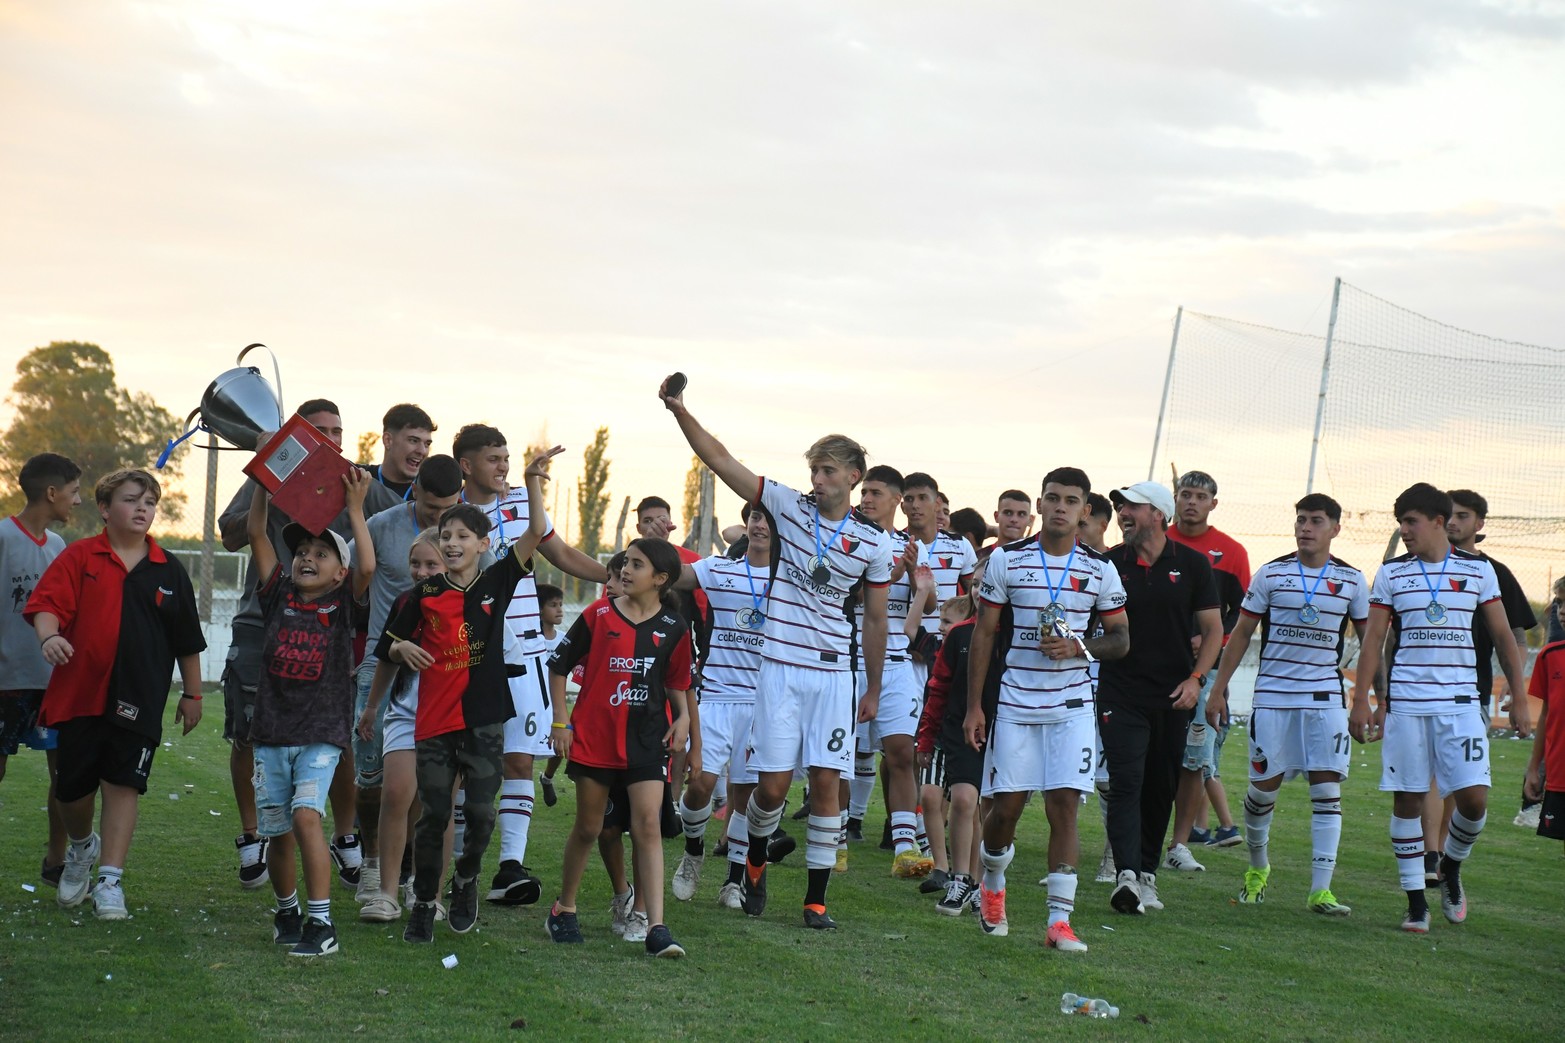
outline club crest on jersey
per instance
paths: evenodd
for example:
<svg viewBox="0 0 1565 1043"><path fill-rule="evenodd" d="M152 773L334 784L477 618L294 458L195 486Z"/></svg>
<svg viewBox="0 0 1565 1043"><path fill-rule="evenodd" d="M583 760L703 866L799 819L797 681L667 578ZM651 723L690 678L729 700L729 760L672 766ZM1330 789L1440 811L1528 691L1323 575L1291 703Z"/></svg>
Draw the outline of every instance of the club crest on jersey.
<svg viewBox="0 0 1565 1043"><path fill-rule="evenodd" d="M1223 558L1224 552L1220 550L1214 549L1208 552L1211 557L1212 557L1214 564L1220 562Z"/></svg>
<svg viewBox="0 0 1565 1043"><path fill-rule="evenodd" d="M661 647L661 642L666 635L661 632L654 631L652 634L652 640L655 647Z"/></svg>
<svg viewBox="0 0 1565 1043"><path fill-rule="evenodd" d="M1264 778L1267 774L1268 762L1267 758L1263 755L1252 759L1251 764L1253 769L1257 776Z"/></svg>
<svg viewBox="0 0 1565 1043"><path fill-rule="evenodd" d="M1069 577L1070 589L1074 592L1080 593L1086 589L1088 582L1086 578L1074 575Z"/></svg>
<svg viewBox="0 0 1565 1043"><path fill-rule="evenodd" d="M503 518L507 521L520 521L520 512L516 506L512 505L501 508L500 513Z"/></svg>
<svg viewBox="0 0 1565 1043"><path fill-rule="evenodd" d="M338 606L334 605L331 605L316 609L316 615L319 625L324 628L328 628L332 625L333 614L336 610Z"/></svg>
<svg viewBox="0 0 1565 1043"><path fill-rule="evenodd" d="M1329 593L1333 595L1339 595L1346 585L1342 581L1328 580L1325 585Z"/></svg>
<svg viewBox="0 0 1565 1043"><path fill-rule="evenodd" d="M159 586L156 590L154 598L155 606L161 608L164 602L165 598L172 598L174 593L172 590L166 589Z"/></svg>
<svg viewBox="0 0 1565 1043"><path fill-rule="evenodd" d="M1468 582L1466 579L1449 578L1448 580L1451 590L1460 592L1466 590Z"/></svg>
<svg viewBox="0 0 1565 1043"><path fill-rule="evenodd" d="M943 569L951 567L954 560L954 558L950 556L938 556L937 560L939 567Z"/></svg>
<svg viewBox="0 0 1565 1043"><path fill-rule="evenodd" d="M492 615L492 609L494 598L492 595L486 597L481 601L480 606L486 615Z"/></svg>
<svg viewBox="0 0 1565 1043"><path fill-rule="evenodd" d="M1178 582L1182 575L1181 571L1177 570L1171 570L1167 575L1169 582L1175 584Z"/></svg>
<svg viewBox="0 0 1565 1043"><path fill-rule="evenodd" d="M839 538L839 543L843 551L850 554L856 551L861 544L860 540L851 536L844 535Z"/></svg>

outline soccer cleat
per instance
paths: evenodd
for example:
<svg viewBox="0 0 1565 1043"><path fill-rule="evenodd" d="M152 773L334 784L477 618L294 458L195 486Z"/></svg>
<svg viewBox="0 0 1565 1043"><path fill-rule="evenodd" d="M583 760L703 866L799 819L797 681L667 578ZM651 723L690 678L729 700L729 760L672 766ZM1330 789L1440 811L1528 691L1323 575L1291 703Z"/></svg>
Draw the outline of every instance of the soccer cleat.
<svg viewBox="0 0 1565 1043"><path fill-rule="evenodd" d="M1465 890L1460 880L1459 864L1448 858L1442 862L1443 878L1439 889L1442 912L1447 921L1453 924L1463 923L1467 917L1467 905Z"/></svg>
<svg viewBox="0 0 1565 1043"><path fill-rule="evenodd" d="M350 833L333 839L329 847L331 858L337 869L339 878L343 885L351 890L357 891L363 861L361 844L358 835Z"/></svg>
<svg viewBox="0 0 1565 1043"><path fill-rule="evenodd" d="M806 905L803 910L803 921L806 928L814 930L836 930L838 926L837 922L828 914L823 906Z"/></svg>
<svg viewBox="0 0 1565 1043"><path fill-rule="evenodd" d="M1154 910L1164 910L1164 904L1160 901L1157 890L1155 873L1141 873L1140 878L1140 893L1141 903L1145 909Z"/></svg>
<svg viewBox="0 0 1565 1043"><path fill-rule="evenodd" d="M309 958L329 955L338 952L337 936L333 924L312 916L305 922L301 939L288 954L296 957Z"/></svg>
<svg viewBox="0 0 1565 1043"><path fill-rule="evenodd" d="M670 931L665 925L659 924L649 930L644 939L647 956L663 958L679 958L685 956L686 952L673 938Z"/></svg>
<svg viewBox="0 0 1565 1043"><path fill-rule="evenodd" d="M554 807L558 801L558 795L554 780L550 775L540 775L539 784L546 807Z"/></svg>
<svg viewBox="0 0 1565 1043"><path fill-rule="evenodd" d="M364 922L387 923L400 919L402 911L400 906L395 898L383 893L371 896L360 908L360 920Z"/></svg>
<svg viewBox="0 0 1565 1043"><path fill-rule="evenodd" d="M119 881L101 877L92 890L94 913L96 919L114 921L127 919L128 915L123 889Z"/></svg>
<svg viewBox="0 0 1565 1043"><path fill-rule="evenodd" d="M674 874L671 885L672 893L677 900L688 901L694 897L700 881L704 860L704 856L690 854L686 852L682 856Z"/></svg>
<svg viewBox="0 0 1565 1043"><path fill-rule="evenodd" d="M1095 883L1113 883L1117 875L1116 866L1111 848L1106 847L1099 865L1095 879Z"/></svg>
<svg viewBox="0 0 1565 1043"><path fill-rule="evenodd" d="M864 838L862 830L863 824L862 819L851 817L848 818L846 828L847 840L851 843L863 842Z"/></svg>
<svg viewBox="0 0 1565 1043"><path fill-rule="evenodd" d="M476 879L470 879L464 883L454 878L452 884L450 909L448 915L448 924L455 933L468 933L476 923L478 903Z"/></svg>
<svg viewBox="0 0 1565 1043"><path fill-rule="evenodd" d="M92 869L101 851L101 842L98 833L91 833L85 848L80 848L73 842L68 845L58 889L57 902L63 908L73 908L83 903L91 888Z"/></svg>
<svg viewBox="0 0 1565 1043"><path fill-rule="evenodd" d="M1225 848L1236 846L1243 842L1239 827L1235 825L1219 827L1206 843L1210 846Z"/></svg>
<svg viewBox="0 0 1565 1043"><path fill-rule="evenodd" d="M431 902L416 902L412 904L409 920L403 935L405 941L415 943L431 943L433 939L433 931L435 919L435 904Z"/></svg>
<svg viewBox="0 0 1565 1043"><path fill-rule="evenodd" d="M650 926L647 913L633 910L628 916L622 937L625 942L641 942L647 940Z"/></svg>
<svg viewBox="0 0 1565 1043"><path fill-rule="evenodd" d="M1307 906L1311 911L1325 916L1338 917L1348 917L1351 913L1351 908L1338 902L1332 892L1328 889L1321 889L1310 893L1307 900Z"/></svg>
<svg viewBox="0 0 1565 1043"><path fill-rule="evenodd" d="M584 940L580 930L577 913L560 911L556 902L548 915L546 925L549 936L553 942L563 944L582 944Z"/></svg>
<svg viewBox="0 0 1565 1043"><path fill-rule="evenodd" d="M847 871L849 866L848 850L845 847L837 849L832 872L843 873Z"/></svg>
<svg viewBox="0 0 1565 1043"><path fill-rule="evenodd" d="M883 824L883 831L881 840L879 846L881 850L894 850L895 846L891 836L891 824L888 817Z"/></svg>
<svg viewBox="0 0 1565 1043"><path fill-rule="evenodd" d="M1259 869L1250 867L1245 870L1242 887L1236 901L1241 904L1261 904L1264 900L1264 895L1269 879L1270 866Z"/></svg>
<svg viewBox="0 0 1565 1043"><path fill-rule="evenodd" d="M301 941L304 922L304 917L300 908L296 904L292 909L274 911L274 944L296 945Z"/></svg>
<svg viewBox="0 0 1565 1043"><path fill-rule="evenodd" d="M1183 844L1176 844L1167 851L1163 864L1165 868L1188 872L1204 871L1205 867L1195 859L1187 846Z"/></svg>
<svg viewBox="0 0 1565 1043"><path fill-rule="evenodd" d="M1115 890L1111 893L1111 906L1117 911L1127 914L1143 914L1145 909L1142 902L1138 875L1135 871L1126 869L1118 873Z"/></svg>
<svg viewBox="0 0 1565 1043"><path fill-rule="evenodd" d="M945 870L934 868L920 884L919 889L920 894L940 894L945 891L950 879L950 874Z"/></svg>
<svg viewBox="0 0 1565 1043"><path fill-rule="evenodd" d="M912 879L921 878L928 875L934 867L933 859L914 848L902 851L893 858L892 876L901 879Z"/></svg>
<svg viewBox="0 0 1565 1043"><path fill-rule="evenodd" d="M516 860L507 860L501 864L486 895L486 901L502 905L528 905L536 903L541 895L541 882L524 866Z"/></svg>
<svg viewBox="0 0 1565 1043"><path fill-rule="evenodd" d="M974 887L970 879L960 873L950 876L943 896L936 904L936 911L944 915L955 917L961 915L967 908L970 896L974 891Z"/></svg>
<svg viewBox="0 0 1565 1043"><path fill-rule="evenodd" d="M808 791L806 791L803 802L800 807L789 817L793 821L804 821L808 819L811 813L808 797Z"/></svg>
<svg viewBox="0 0 1565 1043"><path fill-rule="evenodd" d="M725 834L714 847L711 853L713 857L726 862L729 849L728 840Z"/></svg>
<svg viewBox="0 0 1565 1043"><path fill-rule="evenodd" d="M1193 827L1190 832L1187 841L1188 845L1205 845L1210 843L1212 839L1212 831L1197 827Z"/></svg>
<svg viewBox="0 0 1565 1043"><path fill-rule="evenodd" d="M766 883L764 866L758 878L752 880L748 864L744 870L741 880L741 906L746 915L752 917L759 917L763 914L766 903Z"/></svg>
<svg viewBox="0 0 1565 1043"><path fill-rule="evenodd" d="M717 903L721 908L736 910L742 909L742 889L740 884L733 882L725 882L718 892Z"/></svg>
<svg viewBox="0 0 1565 1043"><path fill-rule="evenodd" d="M1424 856L1425 866L1425 889L1436 889L1440 883L1439 863L1440 859L1439 852L1431 851L1426 851Z"/></svg>
<svg viewBox="0 0 1565 1043"><path fill-rule="evenodd" d="M1008 925L1005 909L1005 890L991 891L979 884L979 917L981 929L987 935L1001 937L1008 935Z"/></svg>
<svg viewBox="0 0 1565 1043"><path fill-rule="evenodd" d="M1401 930L1407 933L1418 934L1427 934L1430 928L1431 918L1429 910L1426 908L1421 915L1416 915L1410 910L1401 925Z"/></svg>
<svg viewBox="0 0 1565 1043"><path fill-rule="evenodd" d="M361 868L359 882L355 895L355 899L359 904L367 903L380 893L381 876L378 859L366 859Z"/></svg>
<svg viewBox="0 0 1565 1043"><path fill-rule="evenodd" d="M1046 946L1062 952L1087 952L1089 947L1077 937L1068 921L1060 921L1048 926L1046 936Z"/></svg>
<svg viewBox="0 0 1565 1043"><path fill-rule="evenodd" d="M40 878L46 886L58 888L64 866L63 862L50 866L47 860L47 855L40 864Z"/></svg>
<svg viewBox="0 0 1565 1043"><path fill-rule="evenodd" d="M779 828L768 840L767 857L768 864L777 864L781 862L797 848L797 840Z"/></svg>
<svg viewBox="0 0 1565 1043"><path fill-rule="evenodd" d="M1535 830L1539 828L1542 804L1534 804L1518 812L1513 821L1514 826Z"/></svg>
<svg viewBox="0 0 1565 1043"><path fill-rule="evenodd" d="M635 889L632 885L623 896L616 896L611 899L611 932L618 936L623 936L632 910L635 894Z"/></svg>
<svg viewBox="0 0 1565 1043"><path fill-rule="evenodd" d="M247 833L235 839L235 844L240 860L238 873L241 886L247 890L255 890L269 881L269 870L267 860L267 852L270 840Z"/></svg>

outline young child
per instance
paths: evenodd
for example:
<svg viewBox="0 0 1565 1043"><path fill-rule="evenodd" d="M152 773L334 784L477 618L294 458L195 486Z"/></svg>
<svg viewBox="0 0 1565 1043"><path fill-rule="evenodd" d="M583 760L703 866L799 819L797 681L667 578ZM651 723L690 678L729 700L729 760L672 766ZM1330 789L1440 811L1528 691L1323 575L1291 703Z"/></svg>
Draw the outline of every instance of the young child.
<svg viewBox="0 0 1565 1043"><path fill-rule="evenodd" d="M690 721L686 699L692 684L692 656L688 625L663 602L664 594L681 573L679 556L667 541L642 537L627 547L621 597L599 599L578 619L548 663L553 676L554 721L550 740L556 752L569 760L568 773L577 787L577 816L565 848L560 896L549 913L548 930L555 943L581 943L575 901L588 854L603 828L604 811L612 788L623 784L629 801L635 866L642 881L649 927L644 945L649 956L684 956L663 920L663 861L661 820L670 751L684 748ZM573 712L565 706L565 679L577 662L586 663L584 682Z"/></svg>
<svg viewBox="0 0 1565 1043"><path fill-rule="evenodd" d="M257 483L248 520L264 624L263 663L251 726L259 836L266 839L269 877L278 904L274 914L274 943L292 945L290 955L309 958L335 953L339 947L330 913L331 859L321 826L327 797L341 754L350 748L349 726L354 698L353 605L363 601L377 563L362 509L372 480L367 472L356 468L343 477L348 514L358 553L351 563L346 541L331 529L315 536L298 523L289 523L282 535L293 556L286 574L266 534L269 494ZM294 856L295 840L304 869L309 916L300 912Z"/></svg>
<svg viewBox="0 0 1565 1043"><path fill-rule="evenodd" d="M537 591L540 609L540 628L547 647L546 656L551 655L564 638L564 631L559 628L563 625L564 611L563 591L559 587L549 584L538 584ZM539 781L547 808L555 806L558 798L554 777L562 758L556 755L549 758Z"/></svg>
<svg viewBox="0 0 1565 1043"><path fill-rule="evenodd" d="M1539 836L1565 842L1565 640L1549 644L1538 653L1529 682L1528 695L1542 701L1531 754L1527 765L1524 784L1524 799L1541 803L1536 831ZM1559 623L1565 626L1565 602L1559 599L1560 591L1556 587L1556 601L1552 608Z"/></svg>
<svg viewBox="0 0 1565 1043"><path fill-rule="evenodd" d="M184 688L173 717L187 735L201 719L200 654L205 648L192 585L184 568L149 536L162 490L156 479L143 470L117 470L99 481L94 496L106 528L99 534L70 544L43 573L23 614L32 623L45 660L52 665L39 722L58 731L56 790L69 840L56 900L65 909L80 905L91 888L98 919L123 920L128 914L121 880L137 817L137 805L161 739L161 721L176 660ZM92 831L94 797L102 790L101 835ZM91 884L93 862L99 862L98 882Z"/></svg>
<svg viewBox="0 0 1565 1043"><path fill-rule="evenodd" d="M0 781L5 777L8 756L16 754L21 744L45 752L48 774L48 800L49 840L39 873L46 884L57 887L64 861L66 831L54 788L57 764L55 731L37 726L37 718L52 667L44 658L34 630L23 617L23 611L41 575L65 548L64 540L47 525L68 523L73 507L80 505L80 468L64 456L47 452L28 459L17 478L27 502L22 511L0 526L0 575L10 595L10 611L0 616Z"/></svg>
<svg viewBox="0 0 1565 1043"><path fill-rule="evenodd" d="M496 820L495 802L501 783L505 723L515 712L503 651L507 634L506 611L521 579L531 574L530 557L549 528L542 491L549 461L564 450L557 446L532 460L525 471L529 497L536 506L526 529L491 567L480 571L479 560L489 546L490 522L483 509L461 502L440 517L440 542L448 571L417 584L405 606L389 620L381 638L387 658L421 672L415 724L418 794L422 809L415 831L415 900L403 939L417 943L431 943L442 865L442 839L450 820L457 774L464 778L466 828L452 883L448 923L457 934L470 931L477 921L477 875Z"/></svg>
<svg viewBox="0 0 1565 1043"><path fill-rule="evenodd" d="M978 894L973 875L977 857L977 808L983 763L982 756L970 747L962 737L962 723L967 711L967 658L973 630L974 605L970 594L950 598L940 607L942 643L931 668L917 737L919 761L950 795L949 828L951 872L943 894L936 904L937 912L957 917L970 907L976 907ZM982 563L973 582L981 582Z"/></svg>

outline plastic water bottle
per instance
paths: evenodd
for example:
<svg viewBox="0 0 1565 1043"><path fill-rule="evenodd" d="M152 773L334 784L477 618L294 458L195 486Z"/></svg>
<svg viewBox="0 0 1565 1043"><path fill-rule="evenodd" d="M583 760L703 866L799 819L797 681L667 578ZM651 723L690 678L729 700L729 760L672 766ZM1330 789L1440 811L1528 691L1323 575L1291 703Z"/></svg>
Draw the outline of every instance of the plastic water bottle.
<svg viewBox="0 0 1565 1043"><path fill-rule="evenodd" d="M1097 1018L1118 1018L1120 1009L1109 1004L1106 1000L1080 996L1073 993L1064 993L1061 998L1060 1009L1062 1014L1077 1014Z"/></svg>

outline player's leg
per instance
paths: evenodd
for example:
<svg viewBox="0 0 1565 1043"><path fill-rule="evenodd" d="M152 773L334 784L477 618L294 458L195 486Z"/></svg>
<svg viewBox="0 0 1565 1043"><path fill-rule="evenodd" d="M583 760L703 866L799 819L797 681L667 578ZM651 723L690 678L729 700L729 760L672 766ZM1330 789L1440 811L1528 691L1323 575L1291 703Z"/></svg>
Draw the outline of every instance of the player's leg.
<svg viewBox="0 0 1565 1043"><path fill-rule="evenodd" d="M1443 914L1450 923L1464 923L1467 913L1467 899L1460 873L1486 823L1490 771L1486 718L1469 712L1459 712L1434 718L1431 722L1432 740L1435 745L1435 774L1443 796L1453 798L1454 805L1440 863L1440 895Z"/></svg>
<svg viewBox="0 0 1565 1043"><path fill-rule="evenodd" d="M1270 871L1269 854L1270 831L1278 793L1293 759L1294 734L1298 732L1299 711L1258 708L1252 712L1249 724L1249 783L1243 807L1244 821L1244 836L1249 858L1238 900L1241 904L1257 904L1263 901Z"/></svg>
<svg viewBox="0 0 1565 1043"><path fill-rule="evenodd" d="M543 656L530 656L525 666L526 674L508 678L515 715L504 724L504 754L498 822L500 837L500 863L485 899L503 905L530 904L538 900L542 885L525 865L536 795L533 771L536 758L552 753L547 744L551 714L547 690L548 674Z"/></svg>
<svg viewBox="0 0 1565 1043"><path fill-rule="evenodd" d="M380 894L380 847L379 843L380 807L384 777L383 751L385 721L389 700L382 700L374 720L372 735L369 739L362 738L355 727L351 735L351 748L357 793L356 810L363 855L356 897L361 904ZM358 722L364 711L375 672L375 664L362 664L355 674L356 688L354 720Z"/></svg>
<svg viewBox="0 0 1565 1043"><path fill-rule="evenodd" d="M1311 835L1312 841L1311 882L1307 905L1313 911L1323 915L1346 917L1352 910L1338 901L1331 890L1342 829L1341 789L1349 769L1351 739L1348 733L1347 710L1339 706L1328 709L1298 711L1303 730L1304 766L1307 770L1311 805Z"/></svg>
<svg viewBox="0 0 1565 1043"><path fill-rule="evenodd" d="M1445 802L1440 796L1438 782L1432 775L1421 808L1421 816L1424 840L1426 888L1436 888L1439 882L1439 859L1445 836L1446 825Z"/></svg>
<svg viewBox="0 0 1565 1043"><path fill-rule="evenodd" d="M1077 865L1080 854L1078 817L1083 795L1093 789L1096 765L1093 717L1087 714L1040 726L1044 736L1043 790L1046 815L1049 823L1048 859L1049 873L1045 879L1048 907L1047 946L1063 952L1083 952L1088 948L1075 934L1069 922L1077 887Z"/></svg>
<svg viewBox="0 0 1565 1043"><path fill-rule="evenodd" d="M746 811L754 786L754 782L738 782L731 778L729 784L729 812L726 820L727 858L727 877L718 895L719 905L725 908L739 909L742 896L742 888L748 851L749 840L746 823Z"/></svg>
<svg viewBox="0 0 1565 1043"><path fill-rule="evenodd" d="M747 847L745 873L742 883L744 912L751 916L761 916L766 903L765 873L768 841L780 822L795 768L801 763L804 739L801 686L809 679L800 675L812 672L763 659L758 679L750 742L750 763L757 773L757 783L748 802L746 813ZM848 743L851 732L845 732L841 740ZM830 796L835 803L835 789Z"/></svg>
<svg viewBox="0 0 1565 1043"><path fill-rule="evenodd" d="M1427 725L1429 718L1400 714L1393 709L1386 717L1382 747L1382 775L1380 790L1392 793L1392 813L1389 826L1392 849L1397 861L1399 882L1407 897L1408 912L1401 929L1413 933L1427 933L1430 919L1424 880L1424 832L1421 818L1426 796L1421 780L1431 777L1433 770ZM1414 785L1415 789L1399 789Z"/></svg>
<svg viewBox="0 0 1565 1043"><path fill-rule="evenodd" d="M702 709L700 725L703 750L703 770L690 780L677 806L684 843L684 849L670 887L677 901L692 900L698 886L705 857L705 835L712 816L712 798L720 772L727 774L734 750L734 704L710 701Z"/></svg>
<svg viewBox="0 0 1565 1043"><path fill-rule="evenodd" d="M253 786L254 762L249 737L261 667L261 647L263 632L259 626L234 627L231 645L221 679L224 702L223 738L230 743L229 758L230 780L242 832L235 841L239 859L239 881L244 889L259 888L267 882L266 842L257 835L257 813Z"/></svg>
<svg viewBox="0 0 1565 1043"><path fill-rule="evenodd" d="M1168 868L1183 871L1200 871L1205 868L1192 855L1187 843L1198 816L1205 817L1205 789L1203 772L1210 763L1215 730L1206 721L1204 715L1208 692L1203 688L1193 717L1187 725L1175 796L1173 833L1163 862ZM1203 820L1202 828L1205 832L1206 824Z"/></svg>
<svg viewBox="0 0 1565 1043"><path fill-rule="evenodd" d="M852 673L791 669L800 698L800 762L807 768L810 791L810 814L808 818L805 855L808 880L803 913L804 924L813 929L835 929L836 923L826 912L827 889L836 860L838 834L842 826L839 798L841 778L851 769L857 701ZM752 735L762 728L762 710L759 698L752 725ZM910 759L905 793L911 797L913 776ZM750 861L755 861L755 830L752 826ZM759 790L752 798L752 806L760 795ZM767 784L763 775L761 789Z"/></svg>

